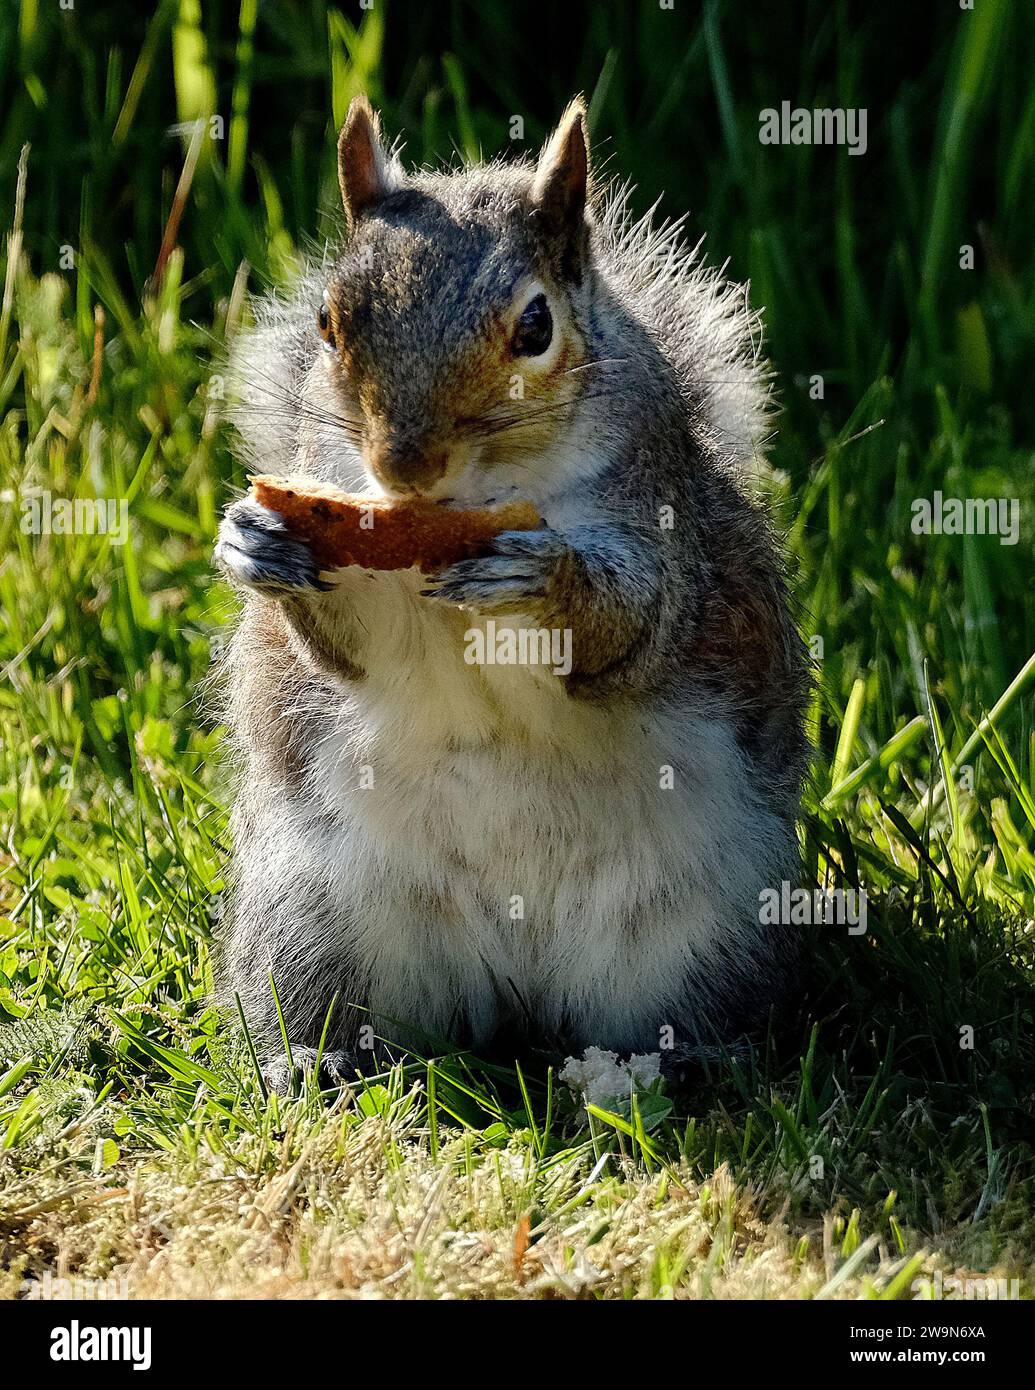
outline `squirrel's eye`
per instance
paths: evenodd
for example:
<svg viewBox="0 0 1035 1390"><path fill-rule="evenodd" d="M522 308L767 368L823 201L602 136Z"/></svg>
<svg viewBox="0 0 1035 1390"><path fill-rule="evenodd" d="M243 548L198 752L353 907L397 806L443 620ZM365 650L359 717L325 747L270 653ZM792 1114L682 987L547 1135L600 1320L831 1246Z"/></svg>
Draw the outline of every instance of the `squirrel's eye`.
<svg viewBox="0 0 1035 1390"><path fill-rule="evenodd" d="M529 303L524 310L517 324L512 341L512 351L515 356L537 357L543 354L550 345L552 338L552 317L544 294L538 294Z"/></svg>
<svg viewBox="0 0 1035 1390"><path fill-rule="evenodd" d="M317 312L318 329L321 337L328 348L334 349L334 339L330 324L329 308L325 299L320 305Z"/></svg>

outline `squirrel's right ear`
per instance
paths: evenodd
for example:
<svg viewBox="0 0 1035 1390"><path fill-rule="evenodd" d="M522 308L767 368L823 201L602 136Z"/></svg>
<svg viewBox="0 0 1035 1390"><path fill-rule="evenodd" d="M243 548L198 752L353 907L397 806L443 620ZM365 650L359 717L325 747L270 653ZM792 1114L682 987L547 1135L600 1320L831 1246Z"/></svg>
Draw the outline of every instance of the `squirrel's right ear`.
<svg viewBox="0 0 1035 1390"><path fill-rule="evenodd" d="M338 141L338 174L345 214L350 231L364 210L377 203L392 190L390 159L382 143L379 119L365 96L357 96L351 102Z"/></svg>
<svg viewBox="0 0 1035 1390"><path fill-rule="evenodd" d="M585 217L589 184L589 154L585 103L578 96L566 109L557 128L543 150L535 174L532 196L541 225L552 239L558 240L569 268L577 273L587 234Z"/></svg>

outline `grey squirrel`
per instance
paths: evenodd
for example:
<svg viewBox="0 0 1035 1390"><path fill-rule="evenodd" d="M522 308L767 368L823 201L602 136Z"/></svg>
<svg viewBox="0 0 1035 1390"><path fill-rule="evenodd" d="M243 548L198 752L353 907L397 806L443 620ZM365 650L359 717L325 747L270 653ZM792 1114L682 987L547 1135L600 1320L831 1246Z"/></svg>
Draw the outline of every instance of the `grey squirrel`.
<svg viewBox="0 0 1035 1390"><path fill-rule="evenodd" d="M221 954L225 994L239 995L274 1085L286 1077L271 972L296 1063L310 1062L321 1043L326 1071L344 1075L379 1052L374 1037L425 1048L443 1040L479 1049L516 1036L564 1047L687 1053L760 1024L794 970L792 929L760 925L760 893L795 877L808 664L790 612L778 546L749 482L767 430L768 377L745 290L704 267L674 225L629 218L626 195L594 184L582 100L572 102L539 159L406 173L383 142L378 118L361 97L353 101L337 145L346 237L285 298L267 298L234 354L240 394L234 417L245 462L255 471L308 474L355 492L470 506L514 492L541 510L542 529L501 534L487 552L433 575L348 569L321 573L306 545L252 498L232 502L222 523L215 558L245 599L226 662L228 718L243 768L233 819L233 898ZM465 660L471 634L558 630L570 640L567 667Z"/></svg>

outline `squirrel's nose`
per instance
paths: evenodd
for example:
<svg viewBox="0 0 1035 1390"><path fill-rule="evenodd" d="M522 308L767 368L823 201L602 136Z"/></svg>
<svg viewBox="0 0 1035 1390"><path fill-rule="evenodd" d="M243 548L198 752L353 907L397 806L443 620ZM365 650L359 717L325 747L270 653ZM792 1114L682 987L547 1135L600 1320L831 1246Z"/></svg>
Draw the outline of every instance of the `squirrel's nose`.
<svg viewBox="0 0 1035 1390"><path fill-rule="evenodd" d="M449 451L440 445L386 442L375 444L367 450L367 464L377 481L388 490L411 493L424 491L434 485L446 472L449 459Z"/></svg>

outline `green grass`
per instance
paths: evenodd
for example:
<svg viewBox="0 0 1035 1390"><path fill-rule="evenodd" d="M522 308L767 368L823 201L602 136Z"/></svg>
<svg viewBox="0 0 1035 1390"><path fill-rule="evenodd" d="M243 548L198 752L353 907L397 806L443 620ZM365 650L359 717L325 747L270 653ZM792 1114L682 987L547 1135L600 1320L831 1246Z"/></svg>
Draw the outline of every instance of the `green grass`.
<svg viewBox="0 0 1035 1390"><path fill-rule="evenodd" d="M908 78L890 56L895 17L808 4L793 35L765 11L753 27L709 3L675 44L660 12L594 6L578 70L551 63L520 92L509 57L534 41L509 9L452 7L442 33L398 3L377 8L360 28L317 2L269 7L164 3L123 29L23 2L0 22L2 216L9 221L0 330L0 823L0 1291L54 1269L96 1277L129 1272L132 1292L361 1292L479 1296L908 1296L938 1269L1017 1276L1033 1292L1035 765L1035 614L1031 600L1033 285L1033 40L1018 14L992 0L919 28L930 64ZM219 419L218 356L242 315L247 261L253 286L284 278L333 208L332 127L357 89L371 91L414 159L503 148L510 112L526 112L532 146L575 87L590 96L595 134L615 173L634 173L641 207L664 187L668 212L686 207L765 308L783 408L772 483L805 634L823 640L810 728L818 745L802 834L816 881L868 889L868 932L817 929L801 1006L753 1057L715 1065L687 1097L646 1096L622 1114L586 1110L539 1064L521 1074L465 1056L417 1059L328 1106L311 1088L291 1101L265 1095L244 1040L206 1002L227 847L227 779L202 691L233 603L211 579L210 554L221 507L240 478ZM757 145L757 111L787 97L803 105L870 104L868 156ZM912 534L910 502L934 494L1020 498L1022 541ZM31 490L129 500L130 539L23 534L21 498ZM208 113L227 116L224 142L167 138L164 127ZM30 139L23 214L15 226L17 154ZM957 247L976 245L976 270L960 271ZM75 268L59 269L61 245L75 247Z"/></svg>

